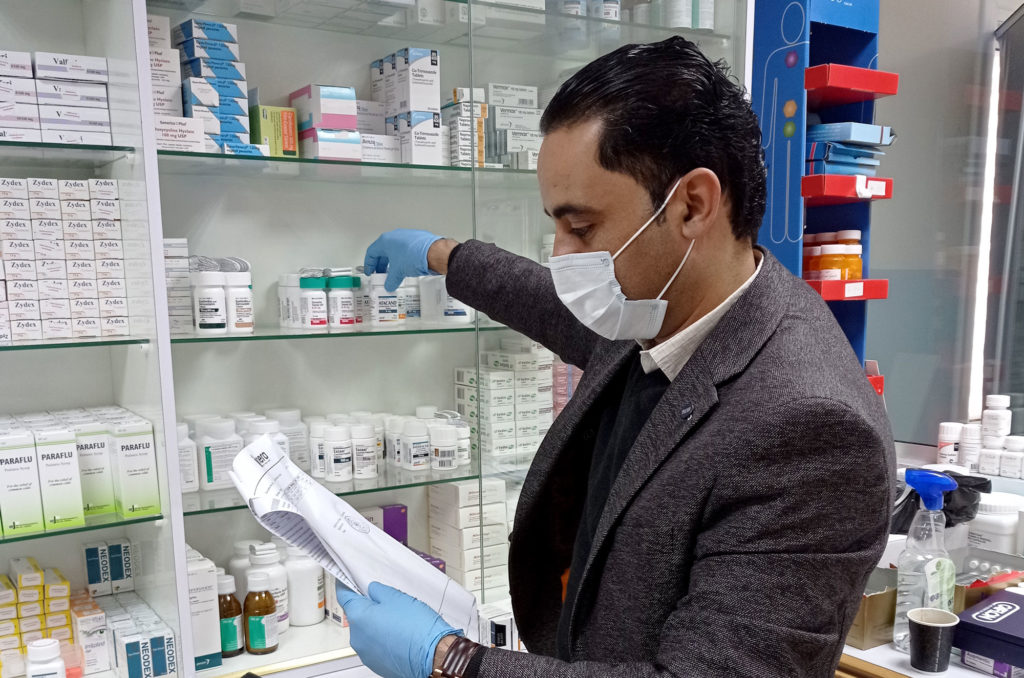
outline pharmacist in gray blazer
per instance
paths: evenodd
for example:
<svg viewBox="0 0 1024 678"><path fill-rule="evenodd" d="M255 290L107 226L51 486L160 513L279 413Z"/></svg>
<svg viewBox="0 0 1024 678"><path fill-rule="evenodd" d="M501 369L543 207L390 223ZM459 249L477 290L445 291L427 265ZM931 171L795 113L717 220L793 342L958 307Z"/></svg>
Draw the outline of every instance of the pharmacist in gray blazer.
<svg viewBox="0 0 1024 678"><path fill-rule="evenodd" d="M825 302L755 242L765 205L765 176L757 121L740 88L686 40L674 37L659 44L626 46L588 65L564 84L544 113L538 176L543 204L557 229L550 269L479 241L456 243L419 230L391 231L374 243L366 255L369 270L388 271L392 289L407 275L446 274L450 294L548 347L564 360L585 370L579 388L544 439L523 486L511 538L509 573L516 621L529 654L482 647L462 638L421 602L376 583L365 597L342 589L338 593L350 620L352 644L369 668L387 678L424 678L428 675L490 678L563 677L832 677L868 577L886 542L894 469L893 441L885 411Z"/></svg>

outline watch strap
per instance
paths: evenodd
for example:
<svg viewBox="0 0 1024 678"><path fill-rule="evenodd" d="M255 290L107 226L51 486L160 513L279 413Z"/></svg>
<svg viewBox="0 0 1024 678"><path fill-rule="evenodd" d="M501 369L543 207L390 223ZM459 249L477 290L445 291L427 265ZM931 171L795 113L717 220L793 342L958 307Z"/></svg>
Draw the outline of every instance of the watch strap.
<svg viewBox="0 0 1024 678"><path fill-rule="evenodd" d="M441 663L441 667L433 671L432 678L465 678L466 670L480 645L464 637L458 637L448 649Z"/></svg>

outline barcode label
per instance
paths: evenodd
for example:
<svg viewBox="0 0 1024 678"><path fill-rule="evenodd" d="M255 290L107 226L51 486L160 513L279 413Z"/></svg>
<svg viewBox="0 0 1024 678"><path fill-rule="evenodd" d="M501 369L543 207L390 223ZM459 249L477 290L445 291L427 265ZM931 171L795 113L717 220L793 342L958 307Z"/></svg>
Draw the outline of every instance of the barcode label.
<svg viewBox="0 0 1024 678"><path fill-rule="evenodd" d="M455 459L440 459L436 461L435 467L438 469L445 470L452 469L456 468L457 464Z"/></svg>
<svg viewBox="0 0 1024 678"><path fill-rule="evenodd" d="M518 101L518 105L522 107L529 107L533 105L533 100L528 98L519 98Z"/></svg>
<svg viewBox="0 0 1024 678"><path fill-rule="evenodd" d="M441 459L455 458L457 453L457 449L444 449L434 448L434 457Z"/></svg>
<svg viewBox="0 0 1024 678"><path fill-rule="evenodd" d="M466 397L465 389L462 387L456 387L456 398L463 401Z"/></svg>

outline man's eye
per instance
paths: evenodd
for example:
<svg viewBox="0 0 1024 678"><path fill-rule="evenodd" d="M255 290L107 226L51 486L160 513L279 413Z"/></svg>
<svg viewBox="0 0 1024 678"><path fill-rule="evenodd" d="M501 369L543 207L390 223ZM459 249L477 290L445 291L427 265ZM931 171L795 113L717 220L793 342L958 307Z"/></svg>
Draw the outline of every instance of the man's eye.
<svg viewBox="0 0 1024 678"><path fill-rule="evenodd" d="M573 236L581 239L586 237L590 232L592 227L589 225L584 226L574 227L570 228L570 232Z"/></svg>

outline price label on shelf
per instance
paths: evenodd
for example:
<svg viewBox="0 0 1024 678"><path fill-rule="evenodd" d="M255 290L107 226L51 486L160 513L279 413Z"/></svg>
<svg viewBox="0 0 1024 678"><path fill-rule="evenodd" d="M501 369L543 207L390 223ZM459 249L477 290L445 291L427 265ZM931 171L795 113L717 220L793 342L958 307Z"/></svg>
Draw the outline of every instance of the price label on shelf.
<svg viewBox="0 0 1024 678"><path fill-rule="evenodd" d="M850 283L846 284L844 294L845 298L849 298L860 297L864 295L864 282L857 282L855 283Z"/></svg>

